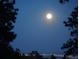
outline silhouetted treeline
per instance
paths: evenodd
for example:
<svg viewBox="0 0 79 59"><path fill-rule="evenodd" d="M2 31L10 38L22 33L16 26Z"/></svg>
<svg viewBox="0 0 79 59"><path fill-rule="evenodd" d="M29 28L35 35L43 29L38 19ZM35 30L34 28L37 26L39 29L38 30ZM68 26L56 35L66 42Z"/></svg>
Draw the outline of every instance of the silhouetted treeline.
<svg viewBox="0 0 79 59"><path fill-rule="evenodd" d="M21 57L23 59L56 59L56 58L53 54L49 57L51 58L45 57L37 52L38 51L33 51L30 53L26 54L22 54Z"/></svg>
<svg viewBox="0 0 79 59"><path fill-rule="evenodd" d="M70 56L72 57L68 56L64 57L64 55L60 55L59 53L59 55L53 54L49 55L51 54L47 55L49 54L45 55L47 54L41 54L36 51L32 51L31 53L23 54L21 54L21 59L77 59L77 56Z"/></svg>
<svg viewBox="0 0 79 59"><path fill-rule="evenodd" d="M78 55L78 7L77 5L74 9L74 12L73 10L70 16L70 18L69 16L67 21L64 21L65 27L69 27L68 28L70 32L70 36L71 36L69 40L65 43L63 44L62 49L66 50L64 52L64 59L66 58L66 56L71 55L75 56L73 55ZM60 0L60 4L61 2L62 4L66 2L69 2L71 0Z"/></svg>
<svg viewBox="0 0 79 59"><path fill-rule="evenodd" d="M65 43L64 44L62 48L63 49L67 49L65 51L65 55L78 55L78 7L76 7L73 12L72 12L70 17L68 17L68 21L64 21L65 26L69 28L70 32L70 34L71 38Z"/></svg>
<svg viewBox="0 0 79 59"><path fill-rule="evenodd" d="M14 42L13 41L16 37L16 35L13 31L12 29L14 28L14 24L16 21L16 17L18 9L14 8L15 0L0 0L0 59L19 59L17 57L21 56L20 55L20 54L17 49L15 50L11 47L10 42Z"/></svg>

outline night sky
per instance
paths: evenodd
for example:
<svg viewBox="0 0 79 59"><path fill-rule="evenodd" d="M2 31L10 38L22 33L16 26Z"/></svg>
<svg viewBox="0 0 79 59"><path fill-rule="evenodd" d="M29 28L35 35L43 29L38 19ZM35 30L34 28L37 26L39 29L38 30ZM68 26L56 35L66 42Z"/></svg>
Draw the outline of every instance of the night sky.
<svg viewBox="0 0 79 59"><path fill-rule="evenodd" d="M61 47L65 41L66 42L68 40L70 36L69 37L69 32L67 28L64 26L63 21L66 20L67 20L67 19L70 15L70 14L74 9L74 8L77 4L77 0L70 0L70 2L62 5L62 4L59 3L59 0L16 0L16 5L15 5L18 9L19 7L19 9L17 17L15 26L14 30L17 35L16 39L12 42L12 46L15 48L19 48L21 51L22 52L27 53L33 51L38 51L40 53L59 53L57 54L64 52L61 49ZM50 13L49 12L53 14L53 17L51 22L46 21L46 13Z"/></svg>

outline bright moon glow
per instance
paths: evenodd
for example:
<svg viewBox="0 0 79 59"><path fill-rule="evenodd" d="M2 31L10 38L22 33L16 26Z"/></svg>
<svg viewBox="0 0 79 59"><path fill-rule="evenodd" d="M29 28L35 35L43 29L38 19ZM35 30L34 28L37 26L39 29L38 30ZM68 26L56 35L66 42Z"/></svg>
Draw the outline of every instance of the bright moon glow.
<svg viewBox="0 0 79 59"><path fill-rule="evenodd" d="M46 16L47 19L49 20L53 18L53 15L51 13L47 13Z"/></svg>

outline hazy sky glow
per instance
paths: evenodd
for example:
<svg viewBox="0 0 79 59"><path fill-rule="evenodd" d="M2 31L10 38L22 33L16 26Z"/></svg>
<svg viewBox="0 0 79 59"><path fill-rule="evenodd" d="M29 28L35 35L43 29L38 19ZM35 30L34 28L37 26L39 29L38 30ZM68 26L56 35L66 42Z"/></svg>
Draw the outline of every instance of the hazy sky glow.
<svg viewBox="0 0 79 59"><path fill-rule="evenodd" d="M16 0L16 7L20 8L19 9L18 16L17 14L17 19L14 30L17 34L17 36L15 42L14 40L12 44L14 48L19 48L22 52L26 53L24 52L30 52L34 50L35 52L35 50L41 53L62 53L62 50L60 49L63 43L67 40L68 40L69 36L69 30L68 32L67 28L64 27L63 21L66 20L67 20L67 18L70 14L73 9L74 11L74 8L77 4L77 0L71 0L71 2L64 5L61 5L58 0ZM54 16L55 17L51 19L54 19L49 23L48 24L46 20L45 22L46 18L46 14L49 12L51 12Z"/></svg>

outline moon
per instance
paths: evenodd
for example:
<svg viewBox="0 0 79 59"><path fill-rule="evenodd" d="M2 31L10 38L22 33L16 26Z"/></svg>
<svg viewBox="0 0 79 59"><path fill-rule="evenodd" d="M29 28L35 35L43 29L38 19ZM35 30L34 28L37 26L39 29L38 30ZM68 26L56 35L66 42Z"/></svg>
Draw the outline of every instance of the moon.
<svg viewBox="0 0 79 59"><path fill-rule="evenodd" d="M51 13L47 13L46 15L46 19L51 20L52 20L53 16L53 14Z"/></svg>

